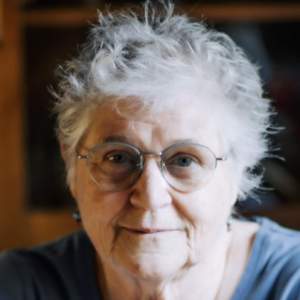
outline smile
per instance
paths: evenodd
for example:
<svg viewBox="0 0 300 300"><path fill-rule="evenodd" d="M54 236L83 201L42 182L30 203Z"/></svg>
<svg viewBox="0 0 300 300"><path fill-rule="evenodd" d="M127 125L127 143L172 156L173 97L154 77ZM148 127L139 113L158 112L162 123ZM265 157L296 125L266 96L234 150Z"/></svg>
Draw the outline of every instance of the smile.
<svg viewBox="0 0 300 300"><path fill-rule="evenodd" d="M148 228L136 228L120 227L124 230L134 234L145 235L150 234L154 234L165 233L179 231L178 229L166 229Z"/></svg>

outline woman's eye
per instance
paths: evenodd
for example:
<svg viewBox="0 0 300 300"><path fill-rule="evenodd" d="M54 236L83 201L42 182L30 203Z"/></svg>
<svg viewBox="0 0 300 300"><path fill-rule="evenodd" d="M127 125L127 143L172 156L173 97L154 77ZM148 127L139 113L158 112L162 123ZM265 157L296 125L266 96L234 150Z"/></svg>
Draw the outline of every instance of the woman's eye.
<svg viewBox="0 0 300 300"><path fill-rule="evenodd" d="M117 164L121 164L130 162L130 156L126 153L112 153L114 154L110 154L106 156L106 160L108 160L110 162Z"/></svg>
<svg viewBox="0 0 300 300"><path fill-rule="evenodd" d="M169 160L168 164L171 165L181 167L189 167L194 163L197 161L192 157L187 155L179 155L181 156L176 156Z"/></svg>

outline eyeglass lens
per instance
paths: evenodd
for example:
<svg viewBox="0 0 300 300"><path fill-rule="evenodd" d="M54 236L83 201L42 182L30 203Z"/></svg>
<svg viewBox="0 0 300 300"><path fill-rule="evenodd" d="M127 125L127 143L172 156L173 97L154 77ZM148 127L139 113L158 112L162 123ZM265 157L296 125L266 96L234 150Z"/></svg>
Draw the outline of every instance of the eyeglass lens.
<svg viewBox="0 0 300 300"><path fill-rule="evenodd" d="M144 160L147 155L134 146L123 143L104 143L94 148L88 155L88 166L92 178L100 188L105 191L119 191L128 188L134 184L142 173ZM216 166L216 158L209 148L198 144L188 143L175 144L165 149L160 155L161 159L160 166L163 175L167 182L175 189L181 191L191 191L197 189L207 182Z"/></svg>

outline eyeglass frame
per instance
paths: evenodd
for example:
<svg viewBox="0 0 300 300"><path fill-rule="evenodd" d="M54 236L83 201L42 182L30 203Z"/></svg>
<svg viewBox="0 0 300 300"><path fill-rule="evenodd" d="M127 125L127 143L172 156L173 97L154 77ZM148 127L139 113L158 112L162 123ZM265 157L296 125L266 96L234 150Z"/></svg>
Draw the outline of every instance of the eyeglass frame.
<svg viewBox="0 0 300 300"><path fill-rule="evenodd" d="M139 162L136 166L139 173L135 180L126 188L132 187L138 180L142 174L144 170L145 160L145 156L159 157L159 162L158 166L163 177L170 187L177 191L181 191L179 189L170 184L164 173L164 169L168 170L163 159L163 154L171 148L175 146L185 145L194 146L199 146L207 149L213 156L215 160L215 164L213 170L215 170L217 166L218 161L227 161L227 156L225 155L220 157L215 155L215 153L208 147L202 144L193 142L181 142L170 145L158 153L151 151L143 151L138 147L129 143L120 141L111 141L107 142L104 142L97 144L93 147L87 150L88 153L85 155L76 152L76 158L80 160L84 160L88 163L89 158L89 154L97 148L103 145L108 144L112 145L114 144L119 145L123 145L132 149L138 154L139 158ZM89 170L90 175L94 182L99 186L99 184Z"/></svg>

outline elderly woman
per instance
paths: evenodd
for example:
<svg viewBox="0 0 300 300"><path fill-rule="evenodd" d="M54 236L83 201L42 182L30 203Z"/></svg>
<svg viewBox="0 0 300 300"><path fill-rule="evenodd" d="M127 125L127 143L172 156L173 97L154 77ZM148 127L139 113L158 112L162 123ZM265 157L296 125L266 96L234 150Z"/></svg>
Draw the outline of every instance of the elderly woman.
<svg viewBox="0 0 300 300"><path fill-rule="evenodd" d="M289 300L300 299L300 234L284 228L265 218L237 219L232 217L233 207L237 200L245 198L259 183L260 178L250 171L267 153L267 134L271 112L269 100L263 98L261 84L256 69L227 35L208 29L204 24L190 21L186 16L173 15L172 4L166 4L163 12L157 13L148 2L143 17L128 13L101 15L79 57L67 63L62 75L55 108L58 115L58 135L62 153L66 165L68 185L77 205L84 230L50 244L27 250L16 250L2 254L0 261L0 300L28 299L33 300L103 300L178 299Z"/></svg>

